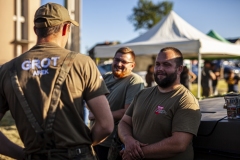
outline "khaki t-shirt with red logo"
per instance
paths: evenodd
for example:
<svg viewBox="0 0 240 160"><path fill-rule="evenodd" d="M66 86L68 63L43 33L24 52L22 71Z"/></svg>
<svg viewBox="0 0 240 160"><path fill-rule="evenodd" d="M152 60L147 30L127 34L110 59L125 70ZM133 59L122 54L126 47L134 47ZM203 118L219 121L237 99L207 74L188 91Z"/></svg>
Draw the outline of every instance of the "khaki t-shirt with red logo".
<svg viewBox="0 0 240 160"><path fill-rule="evenodd" d="M145 89L139 92L136 96L126 112L126 115L132 117L133 133L133 137L140 142L148 144L152 144L160 141L166 138L171 136L173 132L185 132L197 135L198 128L200 124L201 119L201 115L199 105L197 100L188 89L187 89L182 85L172 91L165 93L160 92L157 86ZM193 159L193 149L191 143L185 152L179 154L169 159L173 160L186 159Z"/></svg>

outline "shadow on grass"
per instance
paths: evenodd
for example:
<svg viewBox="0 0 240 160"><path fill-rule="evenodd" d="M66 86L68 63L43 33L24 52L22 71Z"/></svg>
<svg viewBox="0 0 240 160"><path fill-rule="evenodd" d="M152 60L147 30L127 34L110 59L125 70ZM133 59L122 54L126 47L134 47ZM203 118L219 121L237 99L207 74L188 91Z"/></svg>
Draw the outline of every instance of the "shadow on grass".
<svg viewBox="0 0 240 160"><path fill-rule="evenodd" d="M15 125L15 122L13 118L12 117L11 113L9 111L7 112L6 113L0 122L0 126L10 126Z"/></svg>

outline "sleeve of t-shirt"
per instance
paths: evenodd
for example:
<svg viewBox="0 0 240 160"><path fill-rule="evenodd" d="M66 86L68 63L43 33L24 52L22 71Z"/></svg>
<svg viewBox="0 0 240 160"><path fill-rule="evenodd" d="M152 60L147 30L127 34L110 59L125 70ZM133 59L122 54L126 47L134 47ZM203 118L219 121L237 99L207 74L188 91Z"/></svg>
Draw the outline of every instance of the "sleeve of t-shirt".
<svg viewBox="0 0 240 160"><path fill-rule="evenodd" d="M134 105L135 103L135 97L134 99L130 105L127 109L125 113L127 115L131 117L132 117Z"/></svg>
<svg viewBox="0 0 240 160"><path fill-rule="evenodd" d="M0 113L5 114L7 110L8 112L9 108L7 104L6 100L0 93Z"/></svg>
<svg viewBox="0 0 240 160"><path fill-rule="evenodd" d="M93 98L101 95L105 95L109 93L109 92L103 79L102 76L97 68L95 63L89 58L87 63L86 64L84 70L85 68L85 79L86 87L84 91L84 96L85 100L89 100Z"/></svg>
<svg viewBox="0 0 240 160"><path fill-rule="evenodd" d="M130 80L129 86L128 86L126 94L125 105L128 104L130 104L134 98L137 93L144 88L144 84L142 78L139 76L135 76L134 74Z"/></svg>
<svg viewBox="0 0 240 160"><path fill-rule="evenodd" d="M186 96L186 101L182 102L179 102L179 105L177 110L174 116L172 123L172 132L187 132L192 134L196 136L198 131L198 128L200 124L201 120L201 114L198 102L194 99L188 96L187 98Z"/></svg>
<svg viewBox="0 0 240 160"><path fill-rule="evenodd" d="M5 114L5 112L9 110L8 103L7 105L6 97L4 95L3 91L4 91L2 87L3 87L3 76L1 76L2 74L1 68L0 66L0 113Z"/></svg>
<svg viewBox="0 0 240 160"><path fill-rule="evenodd" d="M125 113L127 115L131 117L132 117L135 105L139 95L141 94L141 91L135 95L133 99L133 100L128 108Z"/></svg>

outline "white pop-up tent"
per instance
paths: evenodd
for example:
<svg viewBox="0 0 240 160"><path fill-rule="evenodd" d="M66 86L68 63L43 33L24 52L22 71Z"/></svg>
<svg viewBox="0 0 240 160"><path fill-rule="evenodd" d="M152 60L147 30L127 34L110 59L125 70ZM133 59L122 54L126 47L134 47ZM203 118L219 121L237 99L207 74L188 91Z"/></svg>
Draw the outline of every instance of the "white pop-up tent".
<svg viewBox="0 0 240 160"><path fill-rule="evenodd" d="M197 58L199 61L203 58L218 58L225 57L240 56L240 46L233 44L227 44L212 38L199 31L184 20L173 11L171 11L168 15L152 28L145 33L125 43L117 45L109 46L98 46L94 48L95 57L102 58L112 58L118 48L125 46L132 48L136 55L157 55L161 48L170 46L178 48L182 52L185 59L192 58ZM198 98L200 98L200 90L201 72L201 67L199 64L198 71Z"/></svg>

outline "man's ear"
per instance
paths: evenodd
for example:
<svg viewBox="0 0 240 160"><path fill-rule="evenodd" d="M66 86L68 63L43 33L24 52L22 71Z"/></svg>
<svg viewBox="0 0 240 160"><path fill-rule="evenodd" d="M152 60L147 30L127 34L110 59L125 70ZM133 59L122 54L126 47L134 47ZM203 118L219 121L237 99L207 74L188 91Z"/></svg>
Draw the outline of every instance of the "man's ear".
<svg viewBox="0 0 240 160"><path fill-rule="evenodd" d="M131 63L132 70L134 68L136 64L135 63L134 61L133 63Z"/></svg>
<svg viewBox="0 0 240 160"><path fill-rule="evenodd" d="M183 69L183 65L180 65L177 70L179 75L182 73Z"/></svg>
<svg viewBox="0 0 240 160"><path fill-rule="evenodd" d="M36 32L36 27L34 25L33 29L36 35L37 35Z"/></svg>
<svg viewBox="0 0 240 160"><path fill-rule="evenodd" d="M69 30L69 28L67 28L71 26L68 24L64 24L62 32L62 36L65 36Z"/></svg>

